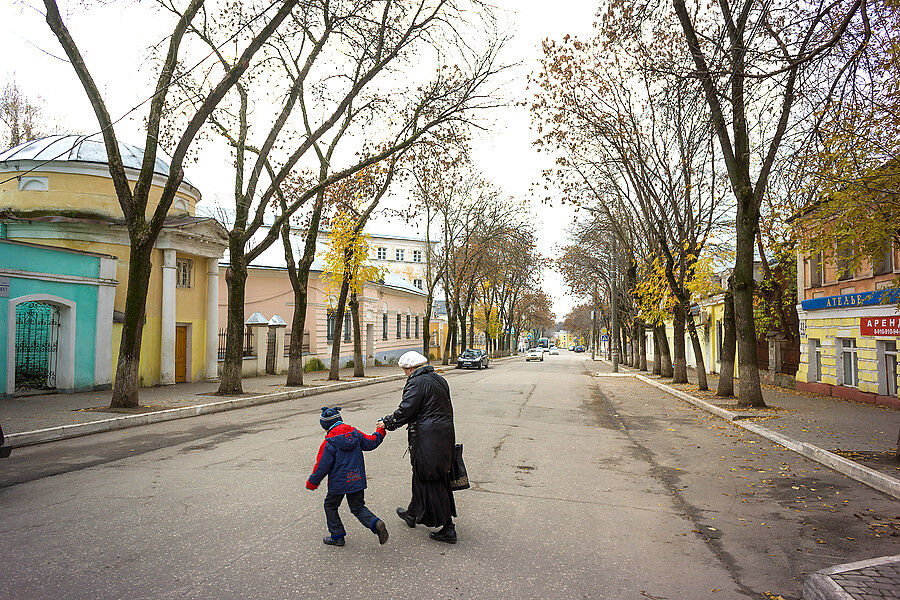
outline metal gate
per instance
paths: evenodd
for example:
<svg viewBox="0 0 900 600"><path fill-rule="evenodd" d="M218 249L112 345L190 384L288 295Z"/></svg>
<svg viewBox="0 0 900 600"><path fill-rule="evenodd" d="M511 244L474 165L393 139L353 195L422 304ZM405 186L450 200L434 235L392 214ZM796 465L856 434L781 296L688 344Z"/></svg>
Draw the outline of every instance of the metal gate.
<svg viewBox="0 0 900 600"><path fill-rule="evenodd" d="M267 344L266 367L266 374L275 374L276 356L275 357L276 339L276 328L270 327L267 331Z"/></svg>
<svg viewBox="0 0 900 600"><path fill-rule="evenodd" d="M15 316L16 321L15 340L15 389L17 393L29 390L46 390L56 388L58 341L60 322L59 310L56 306L39 302L27 302L17 305Z"/></svg>

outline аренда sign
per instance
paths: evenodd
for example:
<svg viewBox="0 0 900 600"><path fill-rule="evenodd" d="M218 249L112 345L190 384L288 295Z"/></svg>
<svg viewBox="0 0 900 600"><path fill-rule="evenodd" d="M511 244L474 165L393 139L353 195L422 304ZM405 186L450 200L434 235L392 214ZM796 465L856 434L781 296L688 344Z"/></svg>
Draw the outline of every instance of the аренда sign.
<svg viewBox="0 0 900 600"><path fill-rule="evenodd" d="M860 334L864 336L900 336L900 316L894 316L890 317L860 317Z"/></svg>

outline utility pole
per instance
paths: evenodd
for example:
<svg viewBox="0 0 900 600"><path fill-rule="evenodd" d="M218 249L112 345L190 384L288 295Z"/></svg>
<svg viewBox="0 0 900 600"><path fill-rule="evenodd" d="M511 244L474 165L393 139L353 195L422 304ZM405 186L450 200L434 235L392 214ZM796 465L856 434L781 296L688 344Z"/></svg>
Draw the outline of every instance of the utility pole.
<svg viewBox="0 0 900 600"><path fill-rule="evenodd" d="M596 354L598 338L597 331L597 288L595 283L592 306L591 317L592 321L591 336L591 357L592 361L596 359Z"/></svg>
<svg viewBox="0 0 900 600"><path fill-rule="evenodd" d="M618 266L616 242L615 235L613 235L611 256L613 263L613 270L611 278L611 296L610 300L611 308L611 331L609 337L609 343L611 344L612 354L613 372L619 373L618 364L619 359L617 343L619 338L617 310L617 274Z"/></svg>

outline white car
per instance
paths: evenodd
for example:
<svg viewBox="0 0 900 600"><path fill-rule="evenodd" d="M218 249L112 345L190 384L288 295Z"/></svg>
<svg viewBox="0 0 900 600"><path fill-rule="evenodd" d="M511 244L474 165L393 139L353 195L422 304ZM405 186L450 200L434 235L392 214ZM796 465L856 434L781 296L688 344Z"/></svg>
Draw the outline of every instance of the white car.
<svg viewBox="0 0 900 600"><path fill-rule="evenodd" d="M527 351L526 356L526 362L534 360L543 361L543 350L540 348L532 348Z"/></svg>
<svg viewBox="0 0 900 600"><path fill-rule="evenodd" d="M554 346L549 349L549 354L552 355L559 355L559 351L557 347Z"/></svg>

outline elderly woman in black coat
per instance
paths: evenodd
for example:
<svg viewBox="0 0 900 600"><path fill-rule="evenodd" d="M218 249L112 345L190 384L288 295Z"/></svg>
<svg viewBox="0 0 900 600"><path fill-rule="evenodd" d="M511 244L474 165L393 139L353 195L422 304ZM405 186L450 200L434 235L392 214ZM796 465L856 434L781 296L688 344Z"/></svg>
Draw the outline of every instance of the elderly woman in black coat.
<svg viewBox="0 0 900 600"><path fill-rule="evenodd" d="M386 429L393 430L407 424L409 446L412 468L412 499L407 509L397 508L397 514L412 528L418 523L431 527L442 527L439 531L429 533L431 539L455 544L457 536L452 518L457 515L450 483L450 471L455 445L455 435L449 386L445 379L436 373L425 357L417 352L407 352L400 358L399 365L408 376L400 405L394 412L383 419Z"/></svg>

